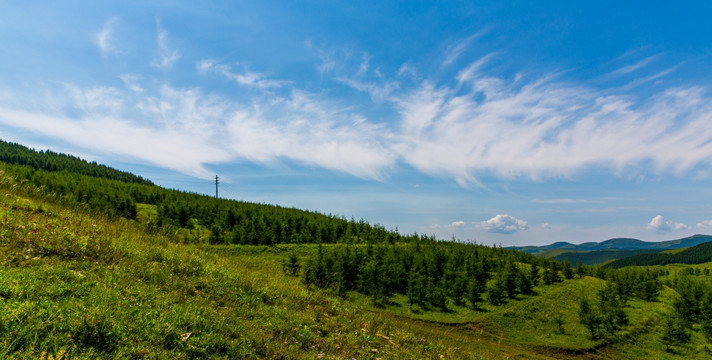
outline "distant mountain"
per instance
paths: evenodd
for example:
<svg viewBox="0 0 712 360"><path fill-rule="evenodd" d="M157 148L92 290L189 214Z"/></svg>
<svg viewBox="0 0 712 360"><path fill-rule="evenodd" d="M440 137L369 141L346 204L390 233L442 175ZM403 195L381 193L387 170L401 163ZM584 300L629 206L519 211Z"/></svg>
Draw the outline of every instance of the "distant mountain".
<svg viewBox="0 0 712 360"><path fill-rule="evenodd" d="M509 247L509 249L514 249L533 254L540 254L552 250L562 250L584 252L611 250L649 250L658 251L685 248L712 241L712 236L698 234L692 236L680 239L657 242L648 242L636 239L628 238L616 238L607 240L599 243L593 242L588 242L580 244L574 244L566 242L557 242L549 245L541 246ZM562 253L556 254L561 255Z"/></svg>
<svg viewBox="0 0 712 360"><path fill-rule="evenodd" d="M642 266L663 265L676 263L683 264L698 264L712 261L712 242L707 242L673 253L663 253L641 254L623 258L614 261L606 265L606 267L618 268L631 265Z"/></svg>
<svg viewBox="0 0 712 360"><path fill-rule="evenodd" d="M539 254L542 256L553 259L558 261L562 261L566 260L575 265L580 262L584 265L591 265L604 264L614 260L626 258L631 256L643 254L657 253L663 250L651 249L640 249L636 250L609 250L587 251L566 251L554 250L558 253L550 255L549 251Z"/></svg>

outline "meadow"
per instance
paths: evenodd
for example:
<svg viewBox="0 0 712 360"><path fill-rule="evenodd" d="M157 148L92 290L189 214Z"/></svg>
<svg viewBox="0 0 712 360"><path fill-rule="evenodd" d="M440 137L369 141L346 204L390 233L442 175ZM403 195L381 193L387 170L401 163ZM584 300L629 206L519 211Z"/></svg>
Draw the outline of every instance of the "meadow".
<svg viewBox="0 0 712 360"><path fill-rule="evenodd" d="M162 211L157 204L135 203L125 197L106 197L105 202L84 201L67 191L73 182L69 181L62 193L17 175L32 172L0 163L0 358L7 359L416 359L696 359L712 357L712 347L706 321L709 312L712 264L651 266L618 270L588 267L573 269L570 265L499 248L391 234L379 242L368 241L386 230L363 223L327 217L322 222L344 230L350 242L316 243L270 241L262 245L216 242L223 235L197 217L189 217L183 227L169 219L159 227L157 223ZM482 282L481 298L471 298L448 290L472 270ZM415 298L412 279L442 287L439 304L428 291ZM303 216L296 210L269 209L286 224L300 224L288 216ZM352 275L337 269L339 256L350 253L362 260L350 260ZM599 311L593 325L587 325L582 310L584 300ZM411 278L398 283L387 279L386 269ZM290 239L305 239L313 230L279 231L296 235ZM606 317L607 308L624 314L622 321ZM494 300L489 293L501 290L506 296ZM318 214L308 213L302 218L322 221ZM653 288L647 290L640 279L650 279ZM379 286L395 286L393 291L375 290ZM524 279L534 280L529 289L522 286ZM382 280L368 286L373 274ZM113 203L122 213L103 206ZM238 222L226 231L237 232ZM508 280L516 281L516 287L508 287ZM75 183L92 182L83 177Z"/></svg>

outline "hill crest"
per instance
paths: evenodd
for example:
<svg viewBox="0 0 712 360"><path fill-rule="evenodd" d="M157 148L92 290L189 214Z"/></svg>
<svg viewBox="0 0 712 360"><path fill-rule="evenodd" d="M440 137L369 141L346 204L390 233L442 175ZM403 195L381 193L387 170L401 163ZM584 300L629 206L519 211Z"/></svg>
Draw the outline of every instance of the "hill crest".
<svg viewBox="0 0 712 360"><path fill-rule="evenodd" d="M580 244L574 244L567 242L556 242L549 245L541 246L508 247L508 249L520 250L527 253L538 254L551 250L557 249L575 251L590 251L613 250L664 250L677 249L689 247L712 241L712 235L698 234L684 238L657 242L651 242L630 238L614 238L600 242L588 242Z"/></svg>

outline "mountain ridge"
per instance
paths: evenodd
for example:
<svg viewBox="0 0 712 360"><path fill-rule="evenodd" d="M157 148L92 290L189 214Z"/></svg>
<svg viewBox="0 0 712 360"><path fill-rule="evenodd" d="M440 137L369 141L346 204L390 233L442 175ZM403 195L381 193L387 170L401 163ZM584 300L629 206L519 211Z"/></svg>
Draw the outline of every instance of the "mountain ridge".
<svg viewBox="0 0 712 360"><path fill-rule="evenodd" d="M579 244L574 244L567 242L556 242L548 245L540 246L507 247L507 249L512 249L534 254L539 254L551 250L557 249L573 251L591 251L614 250L667 250L684 248L693 246L712 241L712 235L696 234L691 236L683 238L656 242L652 242L631 238L614 238L599 242L587 242Z"/></svg>

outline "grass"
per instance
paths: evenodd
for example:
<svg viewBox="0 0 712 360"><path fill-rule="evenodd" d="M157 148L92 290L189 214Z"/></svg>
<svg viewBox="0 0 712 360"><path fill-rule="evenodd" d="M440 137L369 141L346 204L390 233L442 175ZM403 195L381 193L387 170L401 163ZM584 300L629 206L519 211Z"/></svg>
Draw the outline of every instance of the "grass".
<svg viewBox="0 0 712 360"><path fill-rule="evenodd" d="M517 358L536 359L703 358L709 355L708 345L698 333L690 343L667 353L660 343L662 320L669 309L674 292L667 288L657 303L631 301L627 310L632 323L613 340L591 341L576 315L580 293L595 293L603 281L592 278L569 280L557 285L537 288L538 296L525 296L501 306L482 305L480 311L451 304L449 313L425 309L411 313L405 296L395 296L385 309L372 307L370 299L353 292L347 300L326 291L305 287L298 278L284 275L281 265L289 252L303 257L316 249L317 245L236 246L208 246L183 241L184 234L152 229L147 225L155 208L139 206L139 221L108 218L79 207L70 207L0 174L0 275L0 359L232 359L236 358L329 359L508 359Z"/></svg>
<svg viewBox="0 0 712 360"><path fill-rule="evenodd" d="M281 271L282 251L295 251L287 247L213 247L181 243L174 234L149 233L140 223L83 212L36 197L2 177L0 184L0 272L0 358L23 359L50 358L93 359L192 358L196 359L271 358L305 359L322 358L352 359L391 358L467 358L459 349L447 349L436 339L428 339L396 326L389 319L361 310L349 302L318 290L305 288L297 278L285 276Z"/></svg>

